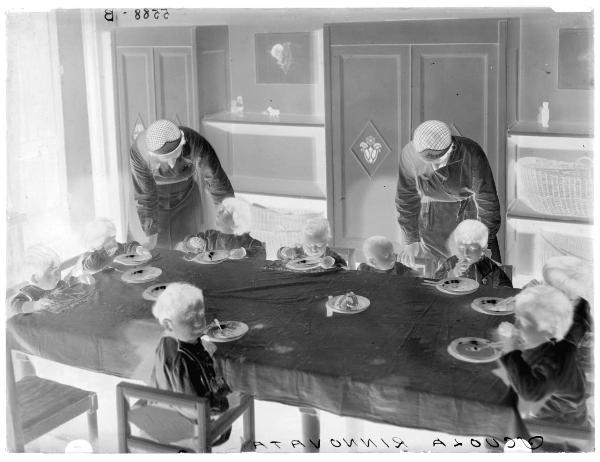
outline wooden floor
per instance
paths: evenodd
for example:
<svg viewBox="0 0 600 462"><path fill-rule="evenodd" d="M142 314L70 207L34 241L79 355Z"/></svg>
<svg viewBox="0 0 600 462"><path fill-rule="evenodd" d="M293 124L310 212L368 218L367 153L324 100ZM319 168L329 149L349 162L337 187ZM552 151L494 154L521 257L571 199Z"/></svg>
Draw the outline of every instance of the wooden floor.
<svg viewBox="0 0 600 462"><path fill-rule="evenodd" d="M403 428L373 423L356 419L340 417L323 411L319 411L321 430L321 452L389 452L396 453L401 451L418 452L489 452L489 448L485 449L484 438L478 438L484 443L481 448L473 448L468 437L456 437L442 433ZM99 450L103 453L116 453L117 449L115 385L123 379L115 377L81 370L34 358L37 375L97 392L99 401L98 412L99 440ZM257 452L303 452L303 446L295 440L299 440L308 447L312 447L309 441L304 441L302 437L300 413L297 408L276 403L256 401L256 440L264 445L257 444ZM62 453L69 442L80 439L87 440L87 428L85 416L81 416L43 436L26 446L26 452L55 453ZM241 420L234 426L231 437L227 443L215 449L214 452L234 453L239 451L241 435ZM461 442L463 446L454 446Z"/></svg>

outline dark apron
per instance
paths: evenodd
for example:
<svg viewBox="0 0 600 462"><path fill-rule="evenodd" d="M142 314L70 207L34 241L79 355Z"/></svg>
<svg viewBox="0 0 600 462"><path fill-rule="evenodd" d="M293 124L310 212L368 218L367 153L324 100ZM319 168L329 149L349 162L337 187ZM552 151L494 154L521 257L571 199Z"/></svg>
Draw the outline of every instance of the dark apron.
<svg viewBox="0 0 600 462"><path fill-rule="evenodd" d="M158 218L158 233L157 248L163 248L172 249L187 236L201 231L202 221L202 209L200 191L197 183L193 176L183 181L174 183L157 183L158 203L159 207Z"/></svg>

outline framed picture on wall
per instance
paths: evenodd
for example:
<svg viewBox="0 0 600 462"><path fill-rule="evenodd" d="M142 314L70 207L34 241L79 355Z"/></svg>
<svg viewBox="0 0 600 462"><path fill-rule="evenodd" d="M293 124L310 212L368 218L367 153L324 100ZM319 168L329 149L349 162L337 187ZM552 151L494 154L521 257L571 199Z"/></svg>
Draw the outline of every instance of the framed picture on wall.
<svg viewBox="0 0 600 462"><path fill-rule="evenodd" d="M296 32L294 33L255 33L255 60L256 80L257 84L313 84L313 54L311 36L311 32Z"/></svg>
<svg viewBox="0 0 600 462"><path fill-rule="evenodd" d="M592 29L559 29L558 75L558 89L593 89L593 72L594 68L593 55L593 40Z"/></svg>

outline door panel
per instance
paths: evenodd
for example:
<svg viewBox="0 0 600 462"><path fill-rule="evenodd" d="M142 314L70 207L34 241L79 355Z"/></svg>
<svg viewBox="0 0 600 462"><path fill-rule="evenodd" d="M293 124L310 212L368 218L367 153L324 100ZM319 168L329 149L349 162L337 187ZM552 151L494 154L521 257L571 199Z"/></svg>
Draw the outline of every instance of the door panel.
<svg viewBox="0 0 600 462"><path fill-rule="evenodd" d="M156 119L156 114L153 51L151 47L117 47L116 51L120 129L121 166L122 178L121 184L123 189L122 197L127 198L126 222L128 223L128 237L137 240L142 240L143 234L135 206L133 195L133 188L129 164L129 152L134 136L134 132L146 127Z"/></svg>
<svg viewBox="0 0 600 462"><path fill-rule="evenodd" d="M362 46L358 47L335 47L332 53L332 80L334 84L332 113L333 155L333 187L334 193L333 216L336 245L360 249L364 238L374 234L385 235L396 242L399 237L399 230L396 219L394 203L398 169L398 156L402 147L408 140L409 112L408 95L410 74L409 69L409 46Z"/></svg>
<svg viewBox="0 0 600 462"><path fill-rule="evenodd" d="M196 100L196 92L193 84L194 80L192 47L155 47L154 51L156 84L157 112L158 118L164 118L198 130L198 125L195 114Z"/></svg>
<svg viewBox="0 0 600 462"><path fill-rule="evenodd" d="M495 178L499 178L498 165L498 104L497 100L498 84L498 46L494 44L453 44L449 45L425 45L413 46L412 53L413 98L412 111L412 125L413 129L426 120L435 119L454 124L461 134L478 142L487 155Z"/></svg>

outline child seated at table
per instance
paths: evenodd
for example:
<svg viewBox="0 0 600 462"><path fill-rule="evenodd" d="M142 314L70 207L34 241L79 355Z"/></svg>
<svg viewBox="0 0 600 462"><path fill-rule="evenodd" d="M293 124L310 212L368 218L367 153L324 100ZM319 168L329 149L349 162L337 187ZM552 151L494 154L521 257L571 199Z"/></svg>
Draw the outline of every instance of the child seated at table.
<svg viewBox="0 0 600 462"><path fill-rule="evenodd" d="M359 271L393 274L398 275L417 276L417 273L397 260L397 256L394 250L393 244L391 240L383 236L371 236L364 241L363 246L363 251L366 261L359 265L358 270Z"/></svg>
<svg viewBox="0 0 600 462"><path fill-rule="evenodd" d="M237 198L225 198L218 208L216 216L218 229L211 229L187 236L184 240L176 245L175 250L182 251L188 253L199 253L204 251L221 250L226 250L231 251L236 249L243 248L248 256L253 256L266 252L263 243L251 237L250 232L250 205L246 202Z"/></svg>
<svg viewBox="0 0 600 462"><path fill-rule="evenodd" d="M157 388L206 398L210 401L211 415L215 417L229 408L227 396L231 391L223 378L216 374L211 355L204 347L200 338L206 330L204 299L202 290L188 283L171 283L156 300L152 310L154 316L164 328L164 333L156 349L154 364L151 376L151 384ZM182 408L177 411L192 421L196 415L187 413ZM220 444L229 438L230 430L214 444Z"/></svg>
<svg viewBox="0 0 600 462"><path fill-rule="evenodd" d="M277 257L280 260L286 261L303 258L311 257L318 258L327 256L333 258L334 264L331 266L347 268L347 262L338 254L327 246L331 237L331 233L328 220L325 218L314 218L307 221L302 230L303 238L303 243L292 247L283 247L278 250Z"/></svg>
<svg viewBox="0 0 600 462"><path fill-rule="evenodd" d="M563 292L570 300L574 308L574 318L573 327L569 332L569 340L578 346L578 361L589 382L593 382L593 324L590 305L588 301L593 297L593 269L590 264L575 256L556 256L548 259L545 263L542 270L545 283Z"/></svg>
<svg viewBox="0 0 600 462"><path fill-rule="evenodd" d="M479 284L495 287L513 287L510 279L498 265L486 253L488 238L488 228L478 220L467 219L459 223L448 239L448 249L453 256L445 261L435 274L435 278L439 279L457 277L464 277L476 280Z"/></svg>
<svg viewBox="0 0 600 462"><path fill-rule="evenodd" d="M515 298L515 322L514 326L507 322L500 324L497 333L503 343L504 355L500 358L511 384L521 399L528 401L546 400L533 417L577 425L584 424L587 418L585 381L583 373L577 359L577 345L573 340L573 331L585 330L585 326L579 325L581 320L574 316L574 309L572 304L564 293L553 287L546 285L541 285L522 290Z"/></svg>
<svg viewBox="0 0 600 462"><path fill-rule="evenodd" d="M48 306L49 302L47 296L51 294L53 290L65 288L69 286L69 281L61 281L60 258L54 250L41 244L30 247L26 252L24 262L25 270L28 274L29 280L28 284L20 288L18 293L11 299L8 305L9 311L8 317L20 313L29 313L42 310Z"/></svg>
<svg viewBox="0 0 600 462"><path fill-rule="evenodd" d="M136 241L125 243L119 243L116 239L116 228L112 221L105 218L97 218L85 226L83 234L83 238L85 245L89 250L82 255L78 264L80 270L84 273L94 273L100 271L111 264L115 257L119 255L135 253L141 255L149 255L149 251Z"/></svg>

